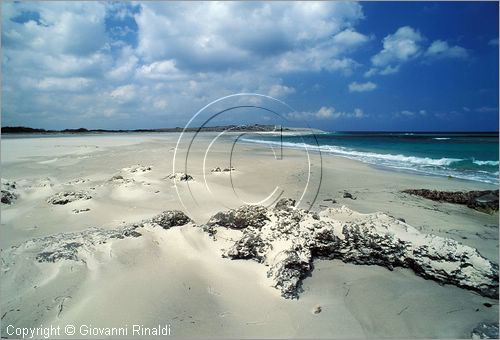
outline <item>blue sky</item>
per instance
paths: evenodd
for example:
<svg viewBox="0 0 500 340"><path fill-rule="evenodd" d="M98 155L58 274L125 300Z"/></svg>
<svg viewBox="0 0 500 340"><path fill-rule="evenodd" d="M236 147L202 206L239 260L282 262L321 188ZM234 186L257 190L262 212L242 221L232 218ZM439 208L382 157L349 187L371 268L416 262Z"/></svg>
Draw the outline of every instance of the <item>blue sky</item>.
<svg viewBox="0 0 500 340"><path fill-rule="evenodd" d="M317 2L182 3L28 2L24 3L2 2L2 126L17 125L46 128L150 128L183 126L196 111L217 98L237 92L255 92L275 97L291 105L295 111L286 113L291 125L301 125L304 120L311 126L329 130L471 131L498 130L498 2Z"/></svg>

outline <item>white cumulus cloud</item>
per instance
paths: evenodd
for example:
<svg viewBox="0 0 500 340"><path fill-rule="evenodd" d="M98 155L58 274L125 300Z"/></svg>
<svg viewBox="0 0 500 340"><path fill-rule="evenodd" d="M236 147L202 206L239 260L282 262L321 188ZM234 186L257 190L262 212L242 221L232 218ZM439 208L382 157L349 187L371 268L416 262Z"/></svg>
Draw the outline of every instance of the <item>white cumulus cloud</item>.
<svg viewBox="0 0 500 340"><path fill-rule="evenodd" d="M350 83L348 87L350 92L365 92L372 91L377 88L377 85L375 83L368 81L369 82L362 83L354 82Z"/></svg>
<svg viewBox="0 0 500 340"><path fill-rule="evenodd" d="M404 26L397 29L395 33L387 35L382 41L383 47L381 51L374 55L371 59L372 67L364 73L364 77L371 77L375 75L389 75L399 72L401 65L412 60L424 58L428 60L434 59L449 58L466 59L469 53L466 48L456 45L451 46L448 42L441 40L434 40L426 49L425 44L426 38L417 30L409 26Z"/></svg>
<svg viewBox="0 0 500 340"><path fill-rule="evenodd" d="M273 84L275 85L272 85L269 91L269 96L278 98L282 97L295 93L295 89L293 87L289 87L284 85L277 84Z"/></svg>
<svg viewBox="0 0 500 340"><path fill-rule="evenodd" d="M440 40L436 40L429 46L425 54L426 56L431 57L438 57L461 58L465 58L469 55L465 48L458 46L450 46L447 42Z"/></svg>
<svg viewBox="0 0 500 340"><path fill-rule="evenodd" d="M420 53L421 49L420 43L422 42L423 38L421 34L410 26L405 26L400 28L393 34L387 35L383 40L383 49L378 53L372 57L371 61L374 66L383 67L395 63L400 63L415 57Z"/></svg>

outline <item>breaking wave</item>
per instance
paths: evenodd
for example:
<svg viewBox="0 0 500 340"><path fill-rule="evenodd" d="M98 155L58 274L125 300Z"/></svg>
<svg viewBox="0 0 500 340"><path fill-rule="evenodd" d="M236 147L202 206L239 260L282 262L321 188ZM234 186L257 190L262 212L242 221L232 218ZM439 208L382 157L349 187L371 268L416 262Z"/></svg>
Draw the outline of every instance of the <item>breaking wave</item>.
<svg viewBox="0 0 500 340"><path fill-rule="evenodd" d="M429 175L448 176L463 179L495 184L498 184L498 172L486 171L481 167L487 167L491 170L491 166L498 166L500 162L489 160L476 160L456 158L433 158L427 157L409 156L401 154L379 153L355 150L350 148L331 145L320 145L319 148L322 153L337 155L370 164ZM306 148L311 152L317 151L318 146L305 143L300 143L271 141L258 139L241 139L246 142L270 145L282 145L289 148L300 149ZM474 167L477 169L469 169Z"/></svg>

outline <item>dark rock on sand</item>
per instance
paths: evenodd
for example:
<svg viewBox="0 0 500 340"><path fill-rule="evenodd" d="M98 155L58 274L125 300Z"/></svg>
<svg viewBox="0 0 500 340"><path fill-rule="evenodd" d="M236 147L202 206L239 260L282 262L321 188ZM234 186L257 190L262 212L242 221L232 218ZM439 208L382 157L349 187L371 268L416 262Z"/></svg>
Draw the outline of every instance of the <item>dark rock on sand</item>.
<svg viewBox="0 0 500 340"><path fill-rule="evenodd" d="M142 172L147 172L152 170L152 168L151 166L147 166L137 165L132 167L123 169L123 170L127 170L131 173Z"/></svg>
<svg viewBox="0 0 500 340"><path fill-rule="evenodd" d="M92 196L91 196L85 192L81 191L76 191L78 192L61 192L54 195L48 198L47 201L49 204L58 205L65 205L72 202L79 200L88 200L92 198Z"/></svg>
<svg viewBox="0 0 500 340"><path fill-rule="evenodd" d="M487 323L483 322L477 325L473 330L471 334L472 339L498 339L499 337L499 327L498 323Z"/></svg>
<svg viewBox="0 0 500 340"><path fill-rule="evenodd" d="M410 189L402 191L405 193L415 195L436 201L443 202L465 205L470 208L487 213L498 211L499 207L499 190L472 191L466 192L453 192L424 189Z"/></svg>
<svg viewBox="0 0 500 340"><path fill-rule="evenodd" d="M5 204L11 205L18 197L18 196L16 193L2 189L1 192L1 202Z"/></svg>
<svg viewBox="0 0 500 340"><path fill-rule="evenodd" d="M232 229L241 229L249 227L257 228L257 229L265 225L268 220L267 214L267 208L260 206L243 206L237 209L224 212L220 212L213 216L207 223L208 226L221 226Z"/></svg>
<svg viewBox="0 0 500 340"><path fill-rule="evenodd" d="M183 181L185 182L194 180L194 178L190 175L186 173L173 173L169 175L168 174L167 178L174 181Z"/></svg>
<svg viewBox="0 0 500 340"><path fill-rule="evenodd" d="M233 245L233 247L223 256L233 259L254 259L261 263L264 260L265 254L265 245L262 239L258 234L254 233L247 233Z"/></svg>
<svg viewBox="0 0 500 340"><path fill-rule="evenodd" d="M16 182L10 182L4 179L2 179L1 184L1 203L5 204L10 205L18 198L18 194L16 190Z"/></svg>
<svg viewBox="0 0 500 340"><path fill-rule="evenodd" d="M112 230L106 230L98 228L92 228L80 232L70 233L63 233L31 240L26 242L15 248L30 248L29 253L37 253L35 260L38 262L56 262L62 260L67 260L81 262L85 262L85 254L87 253L98 244L103 244L113 239L124 239L130 237L139 237L143 235L135 230L141 225L132 225L124 228Z"/></svg>
<svg viewBox="0 0 500 340"><path fill-rule="evenodd" d="M288 198L285 198L281 199L276 203L275 208L276 211L289 211L293 210L294 207L296 203L297 202L293 199Z"/></svg>
<svg viewBox="0 0 500 340"><path fill-rule="evenodd" d="M211 170L211 172L228 172L235 171L235 168L233 167L228 167L224 168L216 167Z"/></svg>
<svg viewBox="0 0 500 340"><path fill-rule="evenodd" d="M124 237L132 237L136 238L142 236L142 234L134 230L126 230L123 234Z"/></svg>
<svg viewBox="0 0 500 340"><path fill-rule="evenodd" d="M352 194L348 192L344 192L343 197L343 198L347 198L355 200L356 199L355 196L354 198Z"/></svg>
<svg viewBox="0 0 500 340"><path fill-rule="evenodd" d="M152 218L152 222L157 224L164 229L168 229L172 227L178 226L182 226L193 221L186 215L182 211L174 210L172 211L166 211Z"/></svg>
<svg viewBox="0 0 500 340"><path fill-rule="evenodd" d="M86 212L90 211L90 208L86 208L82 209L73 209L73 211L75 214L79 213Z"/></svg>
<svg viewBox="0 0 500 340"><path fill-rule="evenodd" d="M298 246L293 249L282 251L274 259L267 273L267 276L273 279L274 287L280 290L283 297L288 298L298 298L298 294L302 291L302 280L308 275L312 268L312 263L309 249Z"/></svg>
<svg viewBox="0 0 500 340"><path fill-rule="evenodd" d="M59 260L69 260L78 261L77 252L78 252L78 248L82 246L82 243L76 242L68 242L55 249L52 251L47 251L39 253L36 257L37 262L55 262Z"/></svg>
<svg viewBox="0 0 500 340"><path fill-rule="evenodd" d="M139 223L126 226L122 228L114 229L103 229L94 227L83 231L70 233L63 233L30 240L5 250L2 255L2 260L6 267L9 268L9 261L14 261L16 254L23 256L33 256L35 261L40 262L49 262L53 263L59 261L64 260L80 262L86 262L88 256L92 257L96 247L101 244L104 244L112 240L121 240L127 238L137 238L143 236L137 229L148 227L160 227L166 229L172 227L184 225L192 221L183 213L179 211L165 211L160 214L152 218Z"/></svg>

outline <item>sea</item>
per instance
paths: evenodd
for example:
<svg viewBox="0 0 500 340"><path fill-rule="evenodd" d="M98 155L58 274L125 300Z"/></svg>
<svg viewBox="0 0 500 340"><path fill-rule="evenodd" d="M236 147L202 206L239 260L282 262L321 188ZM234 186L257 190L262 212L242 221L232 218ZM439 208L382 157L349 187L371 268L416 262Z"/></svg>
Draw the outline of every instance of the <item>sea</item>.
<svg viewBox="0 0 500 340"><path fill-rule="evenodd" d="M435 175L494 184L499 185L499 144L498 133L472 133L468 132L452 133L387 132L335 132L307 134L297 133L284 133L280 135L259 135L242 139L250 143L261 143L279 145L292 148L303 148L305 143L309 150L319 149L323 155L333 154L377 166L425 175Z"/></svg>

